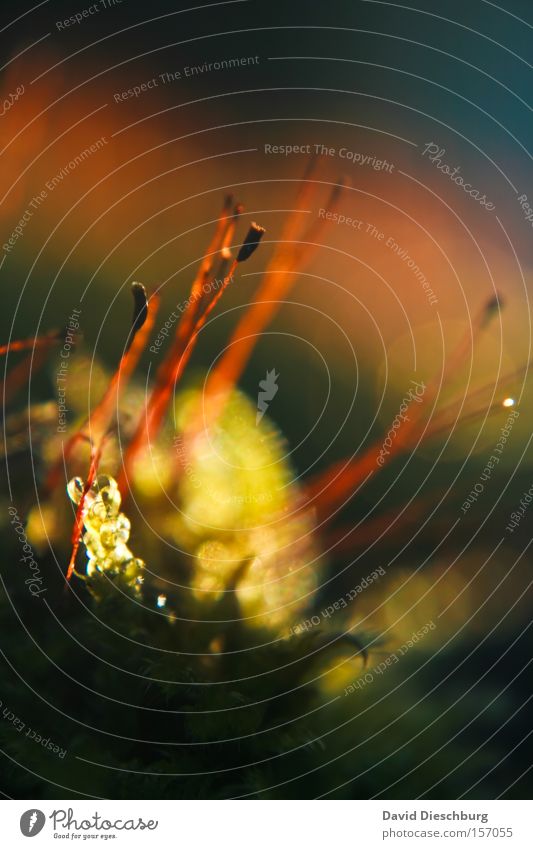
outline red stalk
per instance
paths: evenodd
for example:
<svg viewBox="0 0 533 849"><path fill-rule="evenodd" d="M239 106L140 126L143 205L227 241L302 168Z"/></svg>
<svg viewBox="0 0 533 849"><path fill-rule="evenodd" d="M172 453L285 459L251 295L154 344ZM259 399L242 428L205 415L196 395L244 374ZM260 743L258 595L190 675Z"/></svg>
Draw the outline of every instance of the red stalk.
<svg viewBox="0 0 533 849"><path fill-rule="evenodd" d="M159 303L157 296L153 296L148 300L143 286L134 283L135 310L128 343L115 374L102 400L79 431L72 436L66 448L66 452L70 452L75 443L80 439L89 439L91 446L91 460L87 476L76 514L72 535L72 551L66 577L69 582L75 567L75 563L83 529L86 498L96 478L106 436L115 411L117 407L121 380L128 381L146 345L153 326ZM58 471L57 466L52 469L47 482L48 486L54 486Z"/></svg>
<svg viewBox="0 0 533 849"><path fill-rule="evenodd" d="M322 518L333 518L334 514L354 492L357 487L364 482L369 475L388 464L397 456L403 453L421 437L422 433L418 425L422 412L422 405L412 401L407 409L410 417L409 422L403 424L391 446L387 455L382 455L384 461L381 466L377 461L382 445L379 439L359 458L342 460L318 475L307 485L306 492L309 500L307 506L313 504ZM474 319L472 329L467 331L445 365L441 375L435 376L426 388L424 401L433 400L439 387L465 360L479 335L487 326L490 321L500 310L502 305L499 296L494 296L483 306ZM437 431L430 429L423 437L427 439Z"/></svg>

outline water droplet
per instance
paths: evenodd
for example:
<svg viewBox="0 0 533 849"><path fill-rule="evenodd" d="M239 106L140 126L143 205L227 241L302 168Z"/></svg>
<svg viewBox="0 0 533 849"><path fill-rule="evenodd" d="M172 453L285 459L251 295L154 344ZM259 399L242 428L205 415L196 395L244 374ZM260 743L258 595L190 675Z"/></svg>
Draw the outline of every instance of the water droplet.
<svg viewBox="0 0 533 849"><path fill-rule="evenodd" d="M67 486L67 491L71 501L77 505L80 503L83 492L84 486L82 479L79 477L75 477L70 480Z"/></svg>

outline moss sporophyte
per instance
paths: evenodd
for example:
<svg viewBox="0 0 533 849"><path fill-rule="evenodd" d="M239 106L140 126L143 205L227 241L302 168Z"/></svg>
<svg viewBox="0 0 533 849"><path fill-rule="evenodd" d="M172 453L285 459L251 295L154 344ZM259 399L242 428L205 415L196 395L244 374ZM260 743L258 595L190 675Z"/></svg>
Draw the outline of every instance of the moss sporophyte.
<svg viewBox="0 0 533 849"><path fill-rule="evenodd" d="M257 397L251 399L237 387L256 343L312 257L344 190L343 183L329 184L328 216L318 217L302 232L302 214L319 188L310 171L302 182L295 210L288 217L256 293L246 292L247 306L213 368L202 381L191 382L186 369L201 332L229 287L241 287L240 266L254 256L266 231L253 222L239 241L236 234L244 209L228 195L184 306L171 322L158 323L159 293L133 282L134 314L118 366L95 406L63 435L57 433L43 442L47 468L39 503L26 515L26 534L37 550L50 543L63 547L70 508L72 525L70 558L64 568L67 583L82 582L98 602L118 591L167 620L169 628L180 620L210 622L209 645L216 654L232 642L223 623L232 622L240 633L257 630L283 638L320 640L314 629L296 627L316 614L326 561L324 539L329 540L329 556L350 546L353 532L331 527L338 513L367 480L420 443L439 436L459 414L455 401L435 409L428 426L426 413L469 350L501 308L501 298L491 295L473 319L472 326L447 360L444 373L424 383L413 381L401 405L401 423L384 441L383 434L356 456L347 457L313 476L297 482L284 439L266 411L277 390L278 370L268 370ZM3 345L0 355L22 353L26 357L6 375L3 397L12 399L65 337L56 331L47 335ZM157 368L144 395L133 376L142 356L156 335ZM352 633L349 624L341 636L351 642L351 656L365 660L366 650ZM487 410L476 406L459 410L467 419ZM491 405L489 413L501 413L502 402ZM78 350L73 350L69 370L74 369ZM160 350L170 335L165 357Z"/></svg>

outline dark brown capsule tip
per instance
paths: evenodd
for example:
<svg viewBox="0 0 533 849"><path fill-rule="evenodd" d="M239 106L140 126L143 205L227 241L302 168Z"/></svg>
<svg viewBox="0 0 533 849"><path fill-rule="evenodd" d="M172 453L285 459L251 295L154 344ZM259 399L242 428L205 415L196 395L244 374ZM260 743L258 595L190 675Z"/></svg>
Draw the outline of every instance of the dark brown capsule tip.
<svg viewBox="0 0 533 849"><path fill-rule="evenodd" d="M253 222L241 247L237 257L237 262L240 263L245 261L253 254L265 232L265 228Z"/></svg>
<svg viewBox="0 0 533 849"><path fill-rule="evenodd" d="M133 282L131 288L134 301L134 307L131 328L128 341L128 349L131 344L136 334L142 327L146 320L148 312L148 300L145 287L140 282Z"/></svg>
<svg viewBox="0 0 533 849"><path fill-rule="evenodd" d="M505 303L500 294L497 293L489 299L485 306L483 316L483 323L487 323L489 321L503 308Z"/></svg>

